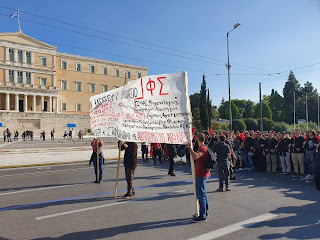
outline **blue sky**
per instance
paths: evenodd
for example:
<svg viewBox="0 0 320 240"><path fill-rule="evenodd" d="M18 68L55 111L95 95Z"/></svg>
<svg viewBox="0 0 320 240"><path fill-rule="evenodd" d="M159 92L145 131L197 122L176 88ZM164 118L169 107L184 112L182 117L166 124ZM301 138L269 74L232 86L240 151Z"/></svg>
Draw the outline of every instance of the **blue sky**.
<svg viewBox="0 0 320 240"><path fill-rule="evenodd" d="M250 99L257 102L259 94L258 89L259 80L262 82L262 94L270 94L272 88L281 93L288 76L289 70L316 63L320 63L320 0L265 0L257 1L253 0L205 1L177 0L147 1L138 0L132 1L111 0L105 1L100 0L94 1L74 0L62 1L45 1L1 0L0 5L94 29L207 57L199 57L123 39L97 32L88 31L43 19L21 12L21 18L82 32L113 40L140 46L140 48L107 40L89 37L21 20L21 27L24 33L45 42L58 46L58 51L149 67L149 75L180 72L186 69L192 69L197 71L188 71L189 79L189 93L199 92L203 73L207 76L207 86L210 90L210 95L215 105L219 105L222 98L228 99L227 70L224 64L227 60L226 39L226 33L232 29L234 24L238 22L242 25L232 32L229 37L231 73L231 98ZM316 88L320 89L320 64L309 67L293 70L300 83L308 81L312 82ZM1 20L0 32L17 32L17 20L8 17L13 11L0 8ZM86 51L60 45L69 45L101 52ZM106 53L144 60L146 62L109 55ZM149 48L170 53L170 55L144 49ZM277 72L284 72L279 75L263 75ZM151 62L155 62L170 66L159 65ZM172 54L185 56L183 57L173 56ZM223 74L218 76L213 74Z"/></svg>

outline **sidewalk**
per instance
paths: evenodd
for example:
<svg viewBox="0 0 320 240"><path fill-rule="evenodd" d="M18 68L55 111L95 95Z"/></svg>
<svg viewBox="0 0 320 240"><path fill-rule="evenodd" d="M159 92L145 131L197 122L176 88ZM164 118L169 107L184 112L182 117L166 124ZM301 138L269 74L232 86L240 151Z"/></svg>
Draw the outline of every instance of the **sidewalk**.
<svg viewBox="0 0 320 240"><path fill-rule="evenodd" d="M54 149L33 149L28 151L19 149L20 150L0 152L0 168L8 168L19 167L34 166L46 165L59 164L71 163L84 162L89 162L93 150L86 148L77 148L73 149L69 148L58 151ZM118 149L104 149L103 153L106 160L114 160L118 159ZM124 151L121 151L121 159L123 159Z"/></svg>

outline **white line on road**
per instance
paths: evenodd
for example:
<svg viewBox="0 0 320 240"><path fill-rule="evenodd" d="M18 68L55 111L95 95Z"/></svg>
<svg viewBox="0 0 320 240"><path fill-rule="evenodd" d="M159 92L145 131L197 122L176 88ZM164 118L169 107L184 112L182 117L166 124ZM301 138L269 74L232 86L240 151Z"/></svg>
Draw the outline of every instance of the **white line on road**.
<svg viewBox="0 0 320 240"><path fill-rule="evenodd" d="M265 214L264 214L251 218L223 228L207 233L191 239L189 240L209 240L216 239L220 237L231 233L253 225L259 223L273 218L277 216L277 215L269 213Z"/></svg>
<svg viewBox="0 0 320 240"><path fill-rule="evenodd" d="M74 186L87 184L89 183L81 183L79 184L72 184L66 185L56 186L43 188L31 189L19 191L11 192L0 193L0 196L7 195L9 195L19 193L30 192L35 191L46 190L51 189L62 188Z"/></svg>
<svg viewBox="0 0 320 240"><path fill-rule="evenodd" d="M77 168L60 170L50 171L35 172L31 173L14 174L12 175L4 175L0 176L0 178L12 177L21 176L35 175L40 174L48 173L63 172L73 171L82 170L86 170L90 168L88 167L84 168Z"/></svg>
<svg viewBox="0 0 320 240"><path fill-rule="evenodd" d="M102 208L107 207L124 204L132 202L141 201L152 198L162 196L164 195L154 195L150 197L134 199L130 200L126 200L112 203L103 205L85 208L75 210L64 212L48 215L40 217L37 217L36 220L41 220L54 217L66 215L76 213L93 210ZM171 193L166 194L166 195L179 194L186 191L187 190L182 190L178 191L175 191Z"/></svg>

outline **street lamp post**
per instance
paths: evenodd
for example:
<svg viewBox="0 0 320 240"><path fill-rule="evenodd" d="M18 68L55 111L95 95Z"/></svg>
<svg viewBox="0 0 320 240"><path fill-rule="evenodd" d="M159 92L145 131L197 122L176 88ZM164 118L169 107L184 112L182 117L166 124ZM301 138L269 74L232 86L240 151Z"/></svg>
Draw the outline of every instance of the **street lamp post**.
<svg viewBox="0 0 320 240"><path fill-rule="evenodd" d="M230 131L232 131L232 117L231 102L231 98L230 81L230 70L231 66L229 60L229 45L228 41L229 33L231 32L239 26L240 26L240 23L236 23L234 26L234 27L231 31L227 32L227 47L228 63L227 62L226 66L228 70L228 84L229 100L229 115L230 127Z"/></svg>

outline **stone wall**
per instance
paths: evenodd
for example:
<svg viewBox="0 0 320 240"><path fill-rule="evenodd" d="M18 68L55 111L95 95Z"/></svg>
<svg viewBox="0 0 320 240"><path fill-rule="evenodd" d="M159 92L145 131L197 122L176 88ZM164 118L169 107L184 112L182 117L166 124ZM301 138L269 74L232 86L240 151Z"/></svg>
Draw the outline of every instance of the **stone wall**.
<svg viewBox="0 0 320 240"><path fill-rule="evenodd" d="M44 129L48 138L52 129L55 129L55 137L62 137L64 132L70 130L67 126L67 124L75 124L76 128L72 129L75 137L81 129L86 136L92 134L87 131L90 130L90 117L87 113L82 115L78 114L46 113L40 113L8 112L0 112L0 123L2 123L3 128L0 128L2 138L2 132L8 127L12 133L16 130L20 131L19 132L19 136L21 136L22 132L26 130L32 130L35 136L39 136Z"/></svg>

